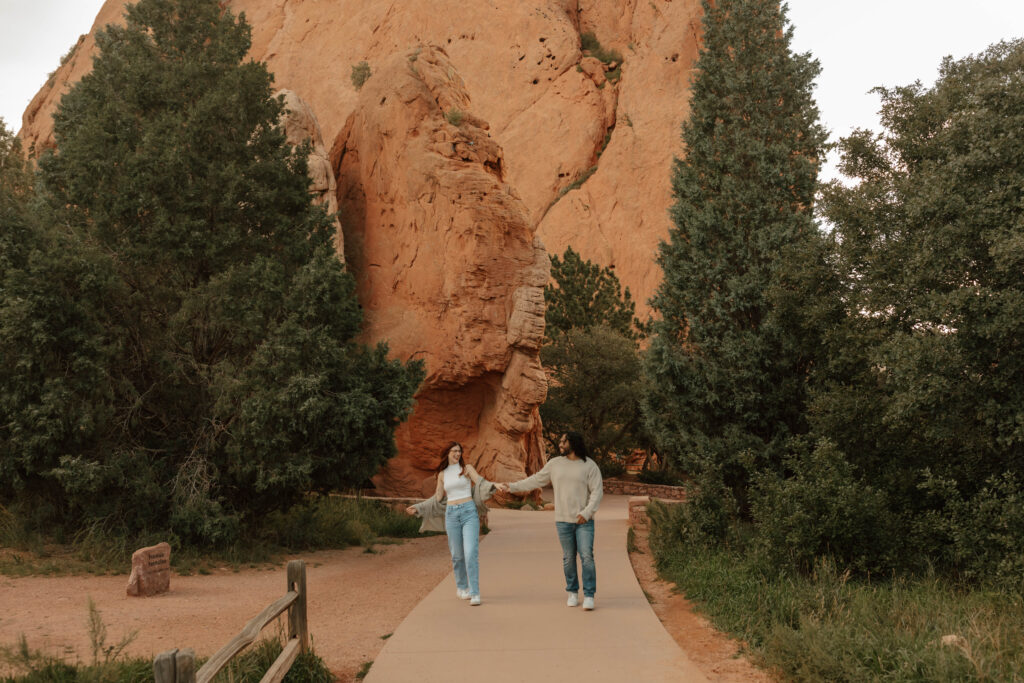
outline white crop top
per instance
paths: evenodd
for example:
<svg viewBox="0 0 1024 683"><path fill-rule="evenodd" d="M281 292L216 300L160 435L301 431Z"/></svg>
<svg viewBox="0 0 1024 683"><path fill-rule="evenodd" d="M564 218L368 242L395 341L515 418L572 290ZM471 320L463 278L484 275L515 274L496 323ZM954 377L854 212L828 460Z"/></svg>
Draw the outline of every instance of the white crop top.
<svg viewBox="0 0 1024 683"><path fill-rule="evenodd" d="M449 501L472 497L471 485L471 481L468 476L460 475L461 466L457 463L447 467L443 473L444 488Z"/></svg>

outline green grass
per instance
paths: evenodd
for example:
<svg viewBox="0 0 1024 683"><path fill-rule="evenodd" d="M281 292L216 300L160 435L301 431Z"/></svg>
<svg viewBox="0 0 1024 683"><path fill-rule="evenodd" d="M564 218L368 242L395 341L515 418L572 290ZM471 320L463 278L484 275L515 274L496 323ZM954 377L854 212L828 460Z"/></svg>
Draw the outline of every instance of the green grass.
<svg viewBox="0 0 1024 683"><path fill-rule="evenodd" d="M780 670L788 681L1024 681L1024 598L1020 594L956 585L936 577L855 580L826 560L820 561L811 577L777 573L745 557L719 548L679 547L652 528L652 546L662 577L675 583L718 628L747 643L756 662ZM956 636L954 645L942 645L943 636ZM672 518L653 516L652 525Z"/></svg>
<svg viewBox="0 0 1024 683"><path fill-rule="evenodd" d="M148 657L121 658L122 651L135 637L134 631L115 644L107 645L107 629L90 598L88 605L89 614L88 627L92 653L92 663L70 662L31 649L25 635L21 636L16 644L8 647L0 646L0 660L11 673L0 679L1 683L140 683L153 681L153 659ZM283 634L280 629L276 636L259 641L235 657L213 679L215 683L257 683L281 653ZM335 680L324 662L311 648L308 653L298 655L284 679L285 683L330 683ZM206 659L199 659L196 663L197 670Z"/></svg>
<svg viewBox="0 0 1024 683"><path fill-rule="evenodd" d="M213 679L213 683L258 683L266 672L282 651L282 644L277 638L259 641L233 659ZM311 648L310 652L298 656L284 679L284 683L330 683L335 680L323 661ZM197 661L197 668L201 665Z"/></svg>
<svg viewBox="0 0 1024 683"><path fill-rule="evenodd" d="M129 538L99 524L88 526L71 539L50 539L32 531L30 523L11 512L0 508L0 574L12 576L84 574L127 574L130 570L130 558L134 550L166 540L172 545L171 566L179 574L210 574L215 568L228 567L238 572L241 568L279 562L282 555L296 552L359 546L371 550L374 545L419 536L419 521L372 499L314 495L285 512L272 513L248 533L246 539L230 546L211 549L183 547L172 534L155 532Z"/></svg>

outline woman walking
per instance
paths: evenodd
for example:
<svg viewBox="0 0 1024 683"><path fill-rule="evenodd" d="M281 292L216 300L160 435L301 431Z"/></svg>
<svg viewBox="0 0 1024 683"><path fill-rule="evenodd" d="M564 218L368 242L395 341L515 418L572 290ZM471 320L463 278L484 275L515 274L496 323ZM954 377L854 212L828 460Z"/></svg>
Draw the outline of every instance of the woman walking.
<svg viewBox="0 0 1024 683"><path fill-rule="evenodd" d="M479 583L479 551L480 509L484 507L484 502L493 495L495 486L479 475L472 466L465 463L461 444L452 440L442 451L438 469L437 485L434 496L406 509L407 514L419 516L424 519L421 530L439 530L441 516L447 536L457 588L457 596L462 599L469 599L472 606L481 605Z"/></svg>
<svg viewBox="0 0 1024 683"><path fill-rule="evenodd" d="M587 451L582 436L576 432L564 433L559 442L560 457L552 457L540 471L525 479L511 484L495 484L499 490L520 493L543 487L550 483L554 489L556 527L563 552L563 569L566 582L567 607L578 606L579 576L577 569L577 554L582 568L583 610L593 610L596 590L596 567L593 550L595 529L593 517L603 496L603 481L599 468L592 458L587 458Z"/></svg>

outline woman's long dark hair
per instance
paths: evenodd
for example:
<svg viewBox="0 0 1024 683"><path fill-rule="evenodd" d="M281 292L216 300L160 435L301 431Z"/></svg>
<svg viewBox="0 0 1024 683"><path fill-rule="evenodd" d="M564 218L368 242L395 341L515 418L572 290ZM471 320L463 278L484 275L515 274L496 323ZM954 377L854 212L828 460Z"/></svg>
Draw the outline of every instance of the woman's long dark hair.
<svg viewBox="0 0 1024 683"><path fill-rule="evenodd" d="M440 461L436 471L439 473L444 471L449 466L448 459L448 454L453 447L458 446L460 449L459 465L461 466L460 475L465 475L464 448L459 442L451 441L442 450L440 456Z"/></svg>
<svg viewBox="0 0 1024 683"><path fill-rule="evenodd" d="M574 431L564 433L572 451L577 457L586 462L588 456L588 452L584 442L583 436L579 433Z"/></svg>

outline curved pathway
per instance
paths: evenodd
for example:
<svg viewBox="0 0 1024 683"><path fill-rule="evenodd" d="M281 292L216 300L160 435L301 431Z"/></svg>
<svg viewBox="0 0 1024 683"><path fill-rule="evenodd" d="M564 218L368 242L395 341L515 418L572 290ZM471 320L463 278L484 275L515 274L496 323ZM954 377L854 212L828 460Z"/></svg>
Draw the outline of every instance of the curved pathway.
<svg viewBox="0 0 1024 683"><path fill-rule="evenodd" d="M582 681L588 683L633 681L674 683L707 680L669 636L650 607L636 579L627 554L628 496L605 496L596 517L595 555L598 580L595 611L566 607L560 548L554 528L554 512L489 510L490 533L482 540L480 553L482 606L474 607L455 597L455 585L451 573L413 609L387 642L364 679L369 683L455 683L484 680L493 683L532 681ZM386 591L377 598L388 600Z"/></svg>

